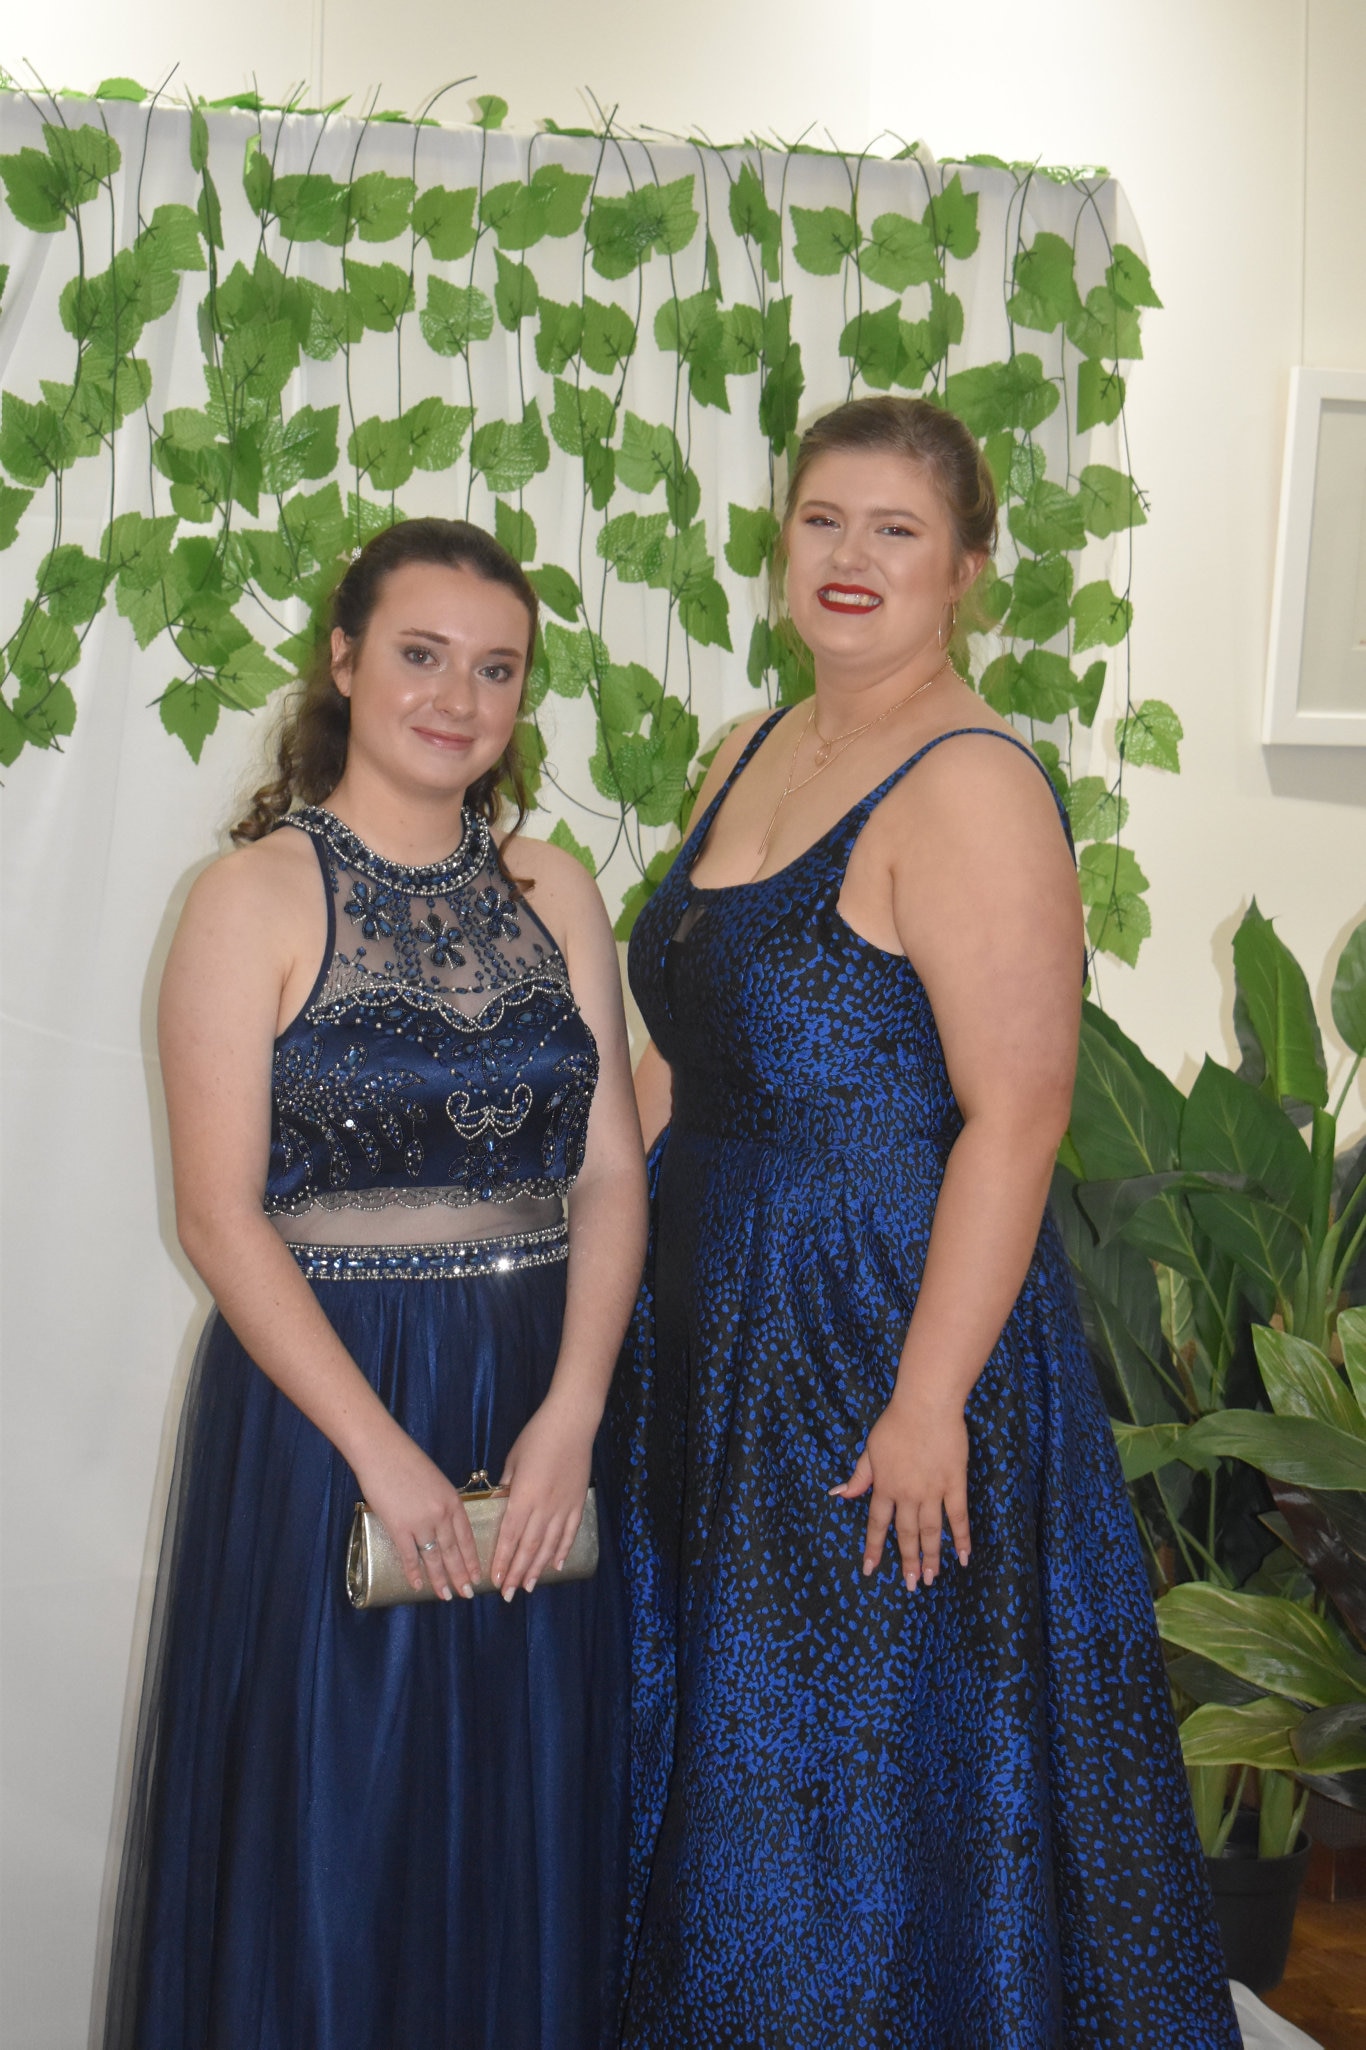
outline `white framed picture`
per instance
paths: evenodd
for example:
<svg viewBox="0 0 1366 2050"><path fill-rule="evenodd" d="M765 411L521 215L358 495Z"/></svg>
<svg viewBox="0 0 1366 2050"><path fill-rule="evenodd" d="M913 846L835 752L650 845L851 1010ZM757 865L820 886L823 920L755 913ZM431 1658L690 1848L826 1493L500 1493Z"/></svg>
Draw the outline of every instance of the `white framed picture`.
<svg viewBox="0 0 1366 2050"><path fill-rule="evenodd" d="M1298 367L1292 370L1271 618L1270 642L1262 739L1267 745L1366 746L1366 372Z"/></svg>

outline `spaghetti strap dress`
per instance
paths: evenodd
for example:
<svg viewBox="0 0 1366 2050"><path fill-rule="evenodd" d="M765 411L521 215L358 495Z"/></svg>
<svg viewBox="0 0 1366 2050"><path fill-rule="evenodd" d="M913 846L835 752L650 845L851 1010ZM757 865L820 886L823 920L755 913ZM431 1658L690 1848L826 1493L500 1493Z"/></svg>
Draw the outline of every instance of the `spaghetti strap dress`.
<svg viewBox="0 0 1366 2050"><path fill-rule="evenodd" d="M345 1593L345 1553L358 1485L335 1449L254 1363L218 1313L204 1335L186 1398L144 1690L107 2004L105 2050L606 2050L615 2041L626 1835L626 1631L612 1517L603 1509L596 1577L520 1595L356 1611ZM567 1248L564 1203L581 1163L598 1058L554 939L503 876L486 823L467 812L461 846L444 863L416 870L377 857L328 811L306 808L281 823L312 840L327 907L327 946L312 994L274 1046L271 1143L265 1205L343 1344L395 1417L458 1486L480 1468L494 1475L549 1385L562 1332Z"/></svg>
<svg viewBox="0 0 1366 2050"><path fill-rule="evenodd" d="M837 903L853 843L878 803L937 745L1015 744L991 728L945 733L915 754L787 868L751 883L708 891L689 874L725 792L700 818L633 930L631 988L673 1079L673 1120L652 1154L653 1222L648 1270L608 1412L631 1612L633 1711L632 1898L624 2050L1239 2050L1231 2005L1134 1523L1055 1225L1046 1218L1020 1296L967 1404L972 1558L909 1595L890 1551L866 1582L859 1551L867 1504L831 1499L892 1392L948 1154L962 1126L929 999L912 963L859 937ZM772 726L767 721L739 759L733 782Z"/></svg>

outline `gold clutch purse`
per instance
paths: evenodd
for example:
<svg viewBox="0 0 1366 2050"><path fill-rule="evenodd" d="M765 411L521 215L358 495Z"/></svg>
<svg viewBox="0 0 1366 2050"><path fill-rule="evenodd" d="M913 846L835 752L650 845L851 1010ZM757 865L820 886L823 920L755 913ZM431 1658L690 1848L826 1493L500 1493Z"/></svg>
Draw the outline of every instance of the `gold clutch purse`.
<svg viewBox="0 0 1366 2050"><path fill-rule="evenodd" d="M351 1604L359 1610L439 1599L425 1578L420 1592L413 1589L406 1576L398 1551L379 1517L362 1501L357 1504L349 1537L346 1566L346 1587ZM480 1576L473 1584L475 1594L496 1592L489 1571L510 1490L493 1484L486 1473L478 1472L459 1493L473 1533L480 1566ZM590 1578L597 1568L599 1547L596 1491L590 1485L578 1530L562 1567L547 1566L538 1577L537 1585Z"/></svg>

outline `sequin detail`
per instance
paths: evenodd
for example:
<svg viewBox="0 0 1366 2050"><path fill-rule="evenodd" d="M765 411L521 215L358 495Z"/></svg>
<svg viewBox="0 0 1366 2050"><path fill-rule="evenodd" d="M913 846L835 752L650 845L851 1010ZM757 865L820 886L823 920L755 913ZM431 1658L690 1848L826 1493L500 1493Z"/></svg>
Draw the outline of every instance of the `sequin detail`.
<svg viewBox="0 0 1366 2050"><path fill-rule="evenodd" d="M563 1262L568 1258L568 1227L562 1222L542 1230L490 1239L404 1246L351 1246L291 1244L288 1249L311 1281L443 1281L512 1273Z"/></svg>
<svg viewBox="0 0 1366 2050"><path fill-rule="evenodd" d="M566 965L551 935L502 873L487 822L467 812L460 846L442 863L410 868L378 856L328 811L310 806L280 822L309 835L320 861L328 909L327 951L308 1001L277 1041L274 1060L271 1158L264 1203L268 1214L304 1215L312 1207L474 1203L524 1194L565 1196L581 1168L598 1063L596 1044L573 999Z"/></svg>
<svg viewBox="0 0 1366 2050"><path fill-rule="evenodd" d="M674 1120L656 1152L652 1242L646 1281L609 1403L608 1436L632 1613L633 1941L622 2050L1237 2050L1238 2042L1132 1516L1056 1233L1046 1224L1021 1294L967 1406L972 1558L911 1596L890 1556L867 1581L859 1570L866 1506L831 1499L893 1390L947 1157L961 1126L931 1006L912 963L868 944L838 916L839 891L857 833L917 755L779 874L729 890L695 890L688 873L721 799L702 816L632 933L630 981L654 1042L672 1068Z"/></svg>

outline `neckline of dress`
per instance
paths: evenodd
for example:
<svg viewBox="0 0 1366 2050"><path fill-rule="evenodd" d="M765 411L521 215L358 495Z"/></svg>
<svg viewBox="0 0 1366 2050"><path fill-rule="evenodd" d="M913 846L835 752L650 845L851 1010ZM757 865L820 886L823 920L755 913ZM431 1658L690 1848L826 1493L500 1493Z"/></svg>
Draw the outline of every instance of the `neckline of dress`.
<svg viewBox="0 0 1366 2050"><path fill-rule="evenodd" d="M322 835L345 866L359 870L374 880L416 895L439 894L469 880L487 865L491 836L487 822L467 808L462 811L463 831L457 847L437 862L423 865L408 865L377 853L349 826L325 806L307 806L289 815L286 821Z"/></svg>

